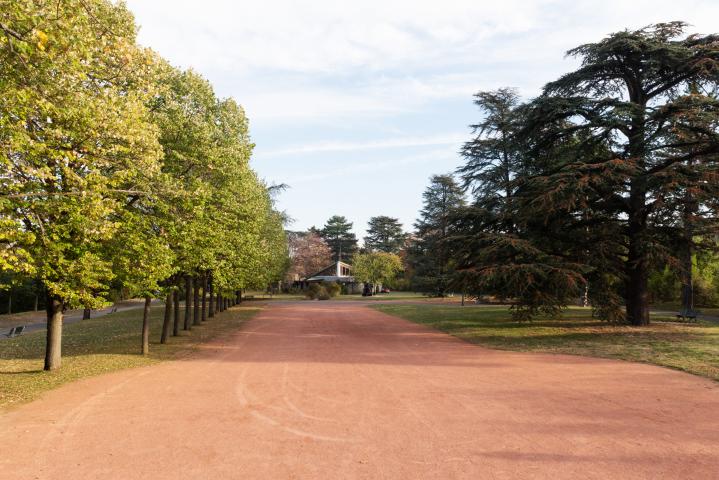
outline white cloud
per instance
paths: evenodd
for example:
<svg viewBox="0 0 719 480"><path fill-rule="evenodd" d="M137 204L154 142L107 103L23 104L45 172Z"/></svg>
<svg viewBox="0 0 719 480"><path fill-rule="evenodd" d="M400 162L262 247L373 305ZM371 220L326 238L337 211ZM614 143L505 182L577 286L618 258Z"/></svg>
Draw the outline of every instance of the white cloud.
<svg viewBox="0 0 719 480"><path fill-rule="evenodd" d="M611 32L627 27L635 28L654 22L683 18L695 24L696 31L713 31L719 14L719 1L693 0L678 2L674 0L502 0L368 0L358 1L318 0L271 0L244 2L230 0L128 0L142 27L139 39L182 67L193 67L221 86L221 94L235 96L246 108L253 121L311 120L320 123L348 117L386 117L423 108L429 102L450 98L469 98L476 90L517 85L525 95L534 95L543 84L574 65L562 58L566 50L581 43L598 39Z"/></svg>
<svg viewBox="0 0 719 480"><path fill-rule="evenodd" d="M405 137L376 140L370 140L362 142L347 142L329 141L318 143L291 146L269 150L261 153L261 157L269 157L286 156L311 153L353 151L399 148L419 147L443 145L458 145L466 140L466 134L455 134L435 135L424 137Z"/></svg>
<svg viewBox="0 0 719 480"><path fill-rule="evenodd" d="M444 148L440 149L434 149L416 154L404 156L397 158L388 158L381 160L368 160L351 162L329 169L312 173L292 176L287 177L284 181L291 188L297 185L314 182L331 178L339 178L369 173L376 175L385 170L408 166L448 160L455 158L457 154L456 149L452 148Z"/></svg>

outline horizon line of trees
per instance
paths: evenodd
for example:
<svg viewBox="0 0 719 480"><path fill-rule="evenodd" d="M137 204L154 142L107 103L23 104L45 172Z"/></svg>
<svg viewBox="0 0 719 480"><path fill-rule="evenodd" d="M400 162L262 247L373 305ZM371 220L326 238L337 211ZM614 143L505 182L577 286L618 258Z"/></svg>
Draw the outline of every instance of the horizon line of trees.
<svg viewBox="0 0 719 480"><path fill-rule="evenodd" d="M147 353L149 346L149 306L152 298L164 298L166 306L161 342L204 321L236 301L241 289L264 286L281 278L288 262L283 214L275 210L272 191L248 165L253 148L244 111L233 99L218 99L209 83L195 72L176 69L154 52L137 44L135 20L124 4L101 0L11 2L0 15L0 143L2 149L0 181L0 272L5 289L32 281L44 293L47 316L46 371L60 368L63 312L69 308L96 308L110 303L119 290L146 299L141 351ZM181 295L186 301L184 324L180 316L179 305Z"/></svg>

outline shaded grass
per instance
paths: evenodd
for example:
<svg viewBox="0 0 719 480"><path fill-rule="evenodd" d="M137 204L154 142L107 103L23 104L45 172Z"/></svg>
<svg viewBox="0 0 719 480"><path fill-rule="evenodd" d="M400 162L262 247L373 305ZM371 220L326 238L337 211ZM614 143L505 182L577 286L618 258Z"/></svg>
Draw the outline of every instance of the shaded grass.
<svg viewBox="0 0 719 480"><path fill-rule="evenodd" d="M681 304L674 302L665 302L661 303L657 303L651 306L653 309L666 311L671 312L680 312L682 308ZM713 307L708 307L696 306L695 309L702 315L706 315L710 316L719 317L719 308Z"/></svg>
<svg viewBox="0 0 719 480"><path fill-rule="evenodd" d="M17 326L26 325L37 322L37 318L45 312L25 312L0 315L0 334L7 333L9 329Z"/></svg>
<svg viewBox="0 0 719 480"><path fill-rule="evenodd" d="M719 325L703 322L689 324L673 322L667 318L655 317L651 325L644 327L608 324L591 318L590 309L570 308L562 318L538 319L532 322L514 322L506 307L462 307L441 305L372 305L377 310L437 329L470 342L497 349L570 354L644 362L673 368L714 379L719 381Z"/></svg>
<svg viewBox="0 0 719 480"><path fill-rule="evenodd" d="M333 299L334 300L376 301L387 300L416 300L429 299L424 294L420 293L398 291L382 294L377 294L368 297L364 297L360 294L341 295Z"/></svg>
<svg viewBox="0 0 719 480"><path fill-rule="evenodd" d="M35 399L45 391L79 379L118 370L149 365L187 354L200 344L236 329L259 311L259 307L236 307L217 315L200 326L194 326L190 332L181 331L179 337L171 337L165 346L159 343L164 311L163 305L151 308L151 336L150 355L140 356L141 339L142 309L129 310L65 326L63 330L63 356L61 370L50 372L43 372L45 341L46 331L35 332L11 339L0 341L0 409Z"/></svg>

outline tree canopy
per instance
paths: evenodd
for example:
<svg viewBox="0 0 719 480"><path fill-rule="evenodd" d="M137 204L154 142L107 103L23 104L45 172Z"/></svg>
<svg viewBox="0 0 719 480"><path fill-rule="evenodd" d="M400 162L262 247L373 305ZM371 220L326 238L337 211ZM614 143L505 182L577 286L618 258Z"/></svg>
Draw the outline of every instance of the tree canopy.
<svg viewBox="0 0 719 480"><path fill-rule="evenodd" d="M269 190L248 165L253 147L244 110L231 99L217 99L211 85L195 72L178 70L150 51L137 46L135 21L124 4L101 0L65 0L29 2L2 2L0 46L0 145L3 151L0 181L0 270L38 279L47 295L48 315L47 370L60 366L62 313L67 308L94 308L109 302L113 288L148 298L173 295L181 277L195 277L202 288L203 305L208 282L218 295L234 295L236 290L280 279L288 262L282 215L275 210Z"/></svg>
<svg viewBox="0 0 719 480"><path fill-rule="evenodd" d="M353 256L357 249L357 240L355 235L352 231L353 223L348 221L344 216L334 215L327 221L325 225L319 232L320 235L330 247L335 261L351 261Z"/></svg>
<svg viewBox="0 0 719 480"><path fill-rule="evenodd" d="M395 254L384 252L376 252L372 253L359 253L355 255L353 265L353 275L356 280L374 285L385 283L395 278L402 269L402 262L399 256Z"/></svg>
<svg viewBox="0 0 719 480"><path fill-rule="evenodd" d="M403 247L406 241L406 235L403 231L402 226L398 219L386 216L376 216L371 218L368 223L367 234L364 238L364 248L371 252L375 252L398 253Z"/></svg>
<svg viewBox="0 0 719 480"><path fill-rule="evenodd" d="M414 273L414 288L438 295L443 295L447 293L454 269L455 262L448 241L451 233L450 229L453 216L457 210L465 205L465 199L463 191L452 175L436 175L430 178L430 183L423 195L423 208L420 213L420 217L415 224L415 233L409 249L409 260L413 267Z"/></svg>
<svg viewBox="0 0 719 480"><path fill-rule="evenodd" d="M514 296L519 305L530 309L559 307L581 294L585 287L598 315L610 319L623 319L622 307L626 305L626 319L637 326L648 323L648 282L650 271L663 265L679 265L676 242L680 238L699 250L711 245L694 244L696 240L714 238L717 227L716 199L719 150L717 83L719 79L719 38L715 35L684 35L686 24L675 22L612 34L600 42L583 45L568 53L582 60L579 68L546 85L541 96L524 105L506 101L509 123L487 106L484 94L480 105L489 113L480 131L484 136L469 143L465 150L469 162L460 170L476 194L474 205L457 218L457 239L466 240L459 265L477 290ZM497 203L496 165L508 167L501 202ZM501 203L504 214L492 209Z"/></svg>

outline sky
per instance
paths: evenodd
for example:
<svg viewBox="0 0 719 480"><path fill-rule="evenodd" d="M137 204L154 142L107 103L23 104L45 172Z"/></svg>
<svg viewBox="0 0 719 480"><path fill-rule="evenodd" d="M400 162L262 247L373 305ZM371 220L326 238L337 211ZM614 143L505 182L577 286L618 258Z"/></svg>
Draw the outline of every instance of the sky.
<svg viewBox="0 0 719 480"><path fill-rule="evenodd" d="M422 195L431 175L452 172L463 163L458 151L471 137L470 125L482 120L472 100L475 92L514 86L526 100L538 95L543 85L577 66L577 60L565 57L565 51L584 43L599 41L609 33L672 20L685 20L695 33L716 33L719 10L718 0L442 0L309 0L126 0L140 26L139 43L152 48L176 66L193 69L211 81L219 97L234 97L246 110L255 147L252 166L270 184L286 184L289 188L277 198L278 207L294 219L291 230L321 227L331 215L343 215L353 222L356 235L362 239L369 217L380 215L396 217L410 230L422 206Z"/></svg>

